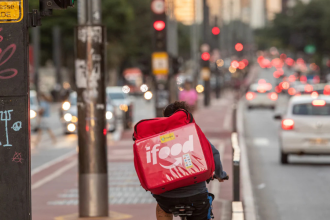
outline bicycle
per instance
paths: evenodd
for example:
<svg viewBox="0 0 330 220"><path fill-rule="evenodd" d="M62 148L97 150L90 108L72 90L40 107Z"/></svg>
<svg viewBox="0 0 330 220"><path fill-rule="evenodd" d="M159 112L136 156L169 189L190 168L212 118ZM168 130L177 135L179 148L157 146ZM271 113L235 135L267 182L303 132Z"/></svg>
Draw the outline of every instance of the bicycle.
<svg viewBox="0 0 330 220"><path fill-rule="evenodd" d="M193 212L196 209L192 206L188 205L178 204L168 210L175 216L173 217L175 217L179 216L181 220L187 220L188 215L189 216L192 216ZM216 178L214 175L213 177L206 181L208 183ZM212 203L214 199L214 195L210 193L209 192L209 196L213 197L212 198ZM211 219L214 219L213 213L211 208ZM227 176L227 177L222 180L229 180L229 176Z"/></svg>

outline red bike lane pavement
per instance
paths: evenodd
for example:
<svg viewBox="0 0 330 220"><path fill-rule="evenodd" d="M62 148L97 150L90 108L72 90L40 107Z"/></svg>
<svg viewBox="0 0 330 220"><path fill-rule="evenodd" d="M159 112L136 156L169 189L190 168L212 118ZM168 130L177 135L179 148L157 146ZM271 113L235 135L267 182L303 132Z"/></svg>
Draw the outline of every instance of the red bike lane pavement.
<svg viewBox="0 0 330 220"><path fill-rule="evenodd" d="M124 131L120 141L113 142L108 139L109 189L110 219L154 220L156 203L152 196L141 187L134 168L132 147L133 143L132 138L132 131ZM63 220L78 212L78 178L77 155L74 155L32 176L32 220ZM195 120L210 141L220 152L224 168L231 177L232 177L232 149L230 140L232 123L232 106L233 102L231 93L224 93L225 98L217 100L212 99L212 105L206 108L202 107L194 113ZM231 219L232 183L232 178L230 180L223 183L212 181L208 186L210 192L215 193L215 200L213 204L215 219Z"/></svg>

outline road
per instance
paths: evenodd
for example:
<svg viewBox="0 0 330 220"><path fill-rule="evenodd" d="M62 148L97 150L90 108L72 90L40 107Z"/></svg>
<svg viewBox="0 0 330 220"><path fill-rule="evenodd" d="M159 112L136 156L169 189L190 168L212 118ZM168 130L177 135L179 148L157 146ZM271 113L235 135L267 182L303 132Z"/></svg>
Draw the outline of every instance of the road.
<svg viewBox="0 0 330 220"><path fill-rule="evenodd" d="M243 104L244 112L243 110L245 137L249 161L250 173L257 211L258 219L263 220L301 220L328 219L330 215L329 203L328 199L330 195L329 187L330 175L330 157L312 156L290 156L290 165L280 165L280 149L278 139L278 130L280 126L280 122L273 120L274 111L266 109L259 109L247 110ZM259 71L259 78L268 78L270 82L274 82L271 76L274 69L268 69ZM279 105L275 111L282 112L285 108L287 98L282 96Z"/></svg>

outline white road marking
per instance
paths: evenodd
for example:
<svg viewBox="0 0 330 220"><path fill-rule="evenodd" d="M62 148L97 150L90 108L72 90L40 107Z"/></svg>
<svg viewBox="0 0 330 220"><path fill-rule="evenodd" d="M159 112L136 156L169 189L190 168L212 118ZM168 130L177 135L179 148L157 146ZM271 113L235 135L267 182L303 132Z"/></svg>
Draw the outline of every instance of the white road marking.
<svg viewBox="0 0 330 220"><path fill-rule="evenodd" d="M238 107L237 116L237 124L239 139L239 145L241 148L241 178L243 190L242 189L244 203L245 207L245 214L246 220L256 220L256 210L253 193L250 173L248 161L247 151L246 146L246 142L244 138L244 118L243 114L244 106L243 107L244 102L241 101L245 98L243 98L239 103Z"/></svg>
<svg viewBox="0 0 330 220"><path fill-rule="evenodd" d="M35 175L35 174L40 172L60 162L61 162L66 159L76 154L77 154L76 150L75 150L68 152L68 153L61 156L40 166L36 168L31 171L31 176Z"/></svg>
<svg viewBox="0 0 330 220"><path fill-rule="evenodd" d="M231 130L232 116L232 110L233 110L232 108L228 108L227 112L226 112L223 126L224 130L229 131Z"/></svg>
<svg viewBox="0 0 330 220"><path fill-rule="evenodd" d="M265 138L254 138L253 143L255 146L269 146L269 139Z"/></svg>
<svg viewBox="0 0 330 220"><path fill-rule="evenodd" d="M77 164L77 160L75 160L70 163L62 167L56 171L42 179L31 186L31 190L32 190L36 189L40 187L48 182L49 182L61 175L65 172L73 167Z"/></svg>
<svg viewBox="0 0 330 220"><path fill-rule="evenodd" d="M213 195L214 193L215 199L214 197L214 201L218 201L220 200L219 196L220 192L220 185L218 181L217 180L213 180L212 182L211 180L211 190L210 190ZM219 145L217 146L219 147L216 147L220 154L220 158L222 162L223 161L223 157L225 146L225 145L224 141L221 141Z"/></svg>

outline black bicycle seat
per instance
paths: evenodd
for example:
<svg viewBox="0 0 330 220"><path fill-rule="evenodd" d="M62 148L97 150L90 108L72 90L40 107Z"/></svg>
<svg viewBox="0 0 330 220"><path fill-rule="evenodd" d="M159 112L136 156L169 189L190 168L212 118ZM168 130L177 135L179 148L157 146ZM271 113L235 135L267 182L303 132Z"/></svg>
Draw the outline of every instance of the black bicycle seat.
<svg viewBox="0 0 330 220"><path fill-rule="evenodd" d="M190 216L192 215L194 210L195 210L195 208L189 205L176 205L175 207L171 207L169 210L175 217L180 216Z"/></svg>

